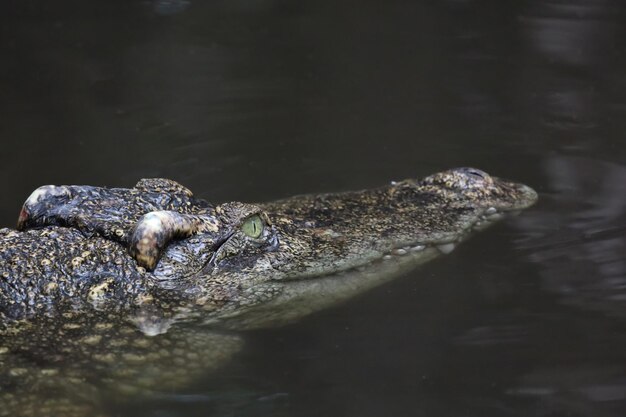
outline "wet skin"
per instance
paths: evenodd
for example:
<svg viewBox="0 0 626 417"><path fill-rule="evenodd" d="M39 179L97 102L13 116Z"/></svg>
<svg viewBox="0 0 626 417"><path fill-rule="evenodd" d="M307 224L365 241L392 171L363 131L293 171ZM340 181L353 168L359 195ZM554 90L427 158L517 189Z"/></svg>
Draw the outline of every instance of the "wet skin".
<svg viewBox="0 0 626 417"><path fill-rule="evenodd" d="M184 187L168 180L144 180L132 189L107 189L92 187L43 187L34 192L24 205L18 224L20 230L0 230L0 382L0 415L19 412L24 415L90 415L104 411L97 402L106 393L148 394L164 386L180 386L224 361L241 345L240 337L223 331L281 324L356 295L452 249L472 231L483 228L506 213L527 208L536 201L536 193L528 187L494 178L476 169L462 168L435 174L420 180L406 180L376 189L347 193L308 195L262 204L227 203L215 206L193 197Z"/></svg>

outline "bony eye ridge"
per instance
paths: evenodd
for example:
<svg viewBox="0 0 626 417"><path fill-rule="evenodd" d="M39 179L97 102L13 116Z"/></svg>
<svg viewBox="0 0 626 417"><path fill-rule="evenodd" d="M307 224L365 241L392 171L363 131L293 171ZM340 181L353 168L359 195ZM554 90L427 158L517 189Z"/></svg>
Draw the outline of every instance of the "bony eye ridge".
<svg viewBox="0 0 626 417"><path fill-rule="evenodd" d="M255 239L259 238L262 234L264 229L264 222L258 214L255 214L245 219L241 226L243 233L250 237Z"/></svg>

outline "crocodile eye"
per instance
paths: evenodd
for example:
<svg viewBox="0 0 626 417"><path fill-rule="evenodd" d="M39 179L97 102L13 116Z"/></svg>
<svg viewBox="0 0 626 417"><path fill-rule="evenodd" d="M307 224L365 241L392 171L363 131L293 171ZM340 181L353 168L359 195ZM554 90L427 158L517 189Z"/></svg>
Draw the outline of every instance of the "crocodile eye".
<svg viewBox="0 0 626 417"><path fill-rule="evenodd" d="M241 230L248 236L255 239L260 237L263 231L264 227L263 221L259 215L252 215L245 220L241 226Z"/></svg>

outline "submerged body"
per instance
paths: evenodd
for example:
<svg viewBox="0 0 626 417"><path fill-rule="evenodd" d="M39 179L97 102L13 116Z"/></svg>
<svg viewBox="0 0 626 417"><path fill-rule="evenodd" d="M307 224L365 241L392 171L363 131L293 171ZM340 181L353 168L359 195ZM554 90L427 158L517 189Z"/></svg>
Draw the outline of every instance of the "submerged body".
<svg viewBox="0 0 626 417"><path fill-rule="evenodd" d="M176 386L214 366L238 349L239 337L216 330L253 328L291 320L350 297L452 249L471 232L508 212L522 210L536 201L536 194L529 187L492 178L480 170L462 168L366 191L300 196L263 204L228 203L215 206L194 198L184 187L162 180L148 180L129 190L111 190L80 187L49 187L37 190L26 203L19 220L20 231L0 231L0 330L4 338L0 347L0 386L0 410L23 409L33 401L60 415L90 415L97 407L90 396L83 393L91 387L81 376L81 369L90 369L111 390L123 387L130 393L155 391L165 381ZM74 387L66 409L55 397L46 399L45 388L62 384ZM49 371L46 377L41 374L42 362Z"/></svg>

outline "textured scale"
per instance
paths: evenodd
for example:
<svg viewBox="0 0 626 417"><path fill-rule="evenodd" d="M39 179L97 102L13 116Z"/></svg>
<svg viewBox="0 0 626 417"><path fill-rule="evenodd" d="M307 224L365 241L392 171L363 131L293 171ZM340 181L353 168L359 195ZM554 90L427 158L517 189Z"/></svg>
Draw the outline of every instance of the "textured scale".
<svg viewBox="0 0 626 417"><path fill-rule="evenodd" d="M44 186L35 191L22 207L17 230L0 229L0 416L96 416L109 414L106 398L144 398L164 388L175 389L217 367L239 349L242 340L229 330L256 328L291 321L359 294L453 249L474 230L482 229L508 212L516 212L532 205L538 196L527 186L504 181L476 169L460 168L435 174L420 180L406 180L375 189L354 192L298 196L273 202L254 204L236 202L213 205L194 197L188 189L168 179L142 180L131 189L110 189L86 186ZM253 217L254 231L243 225Z"/></svg>

